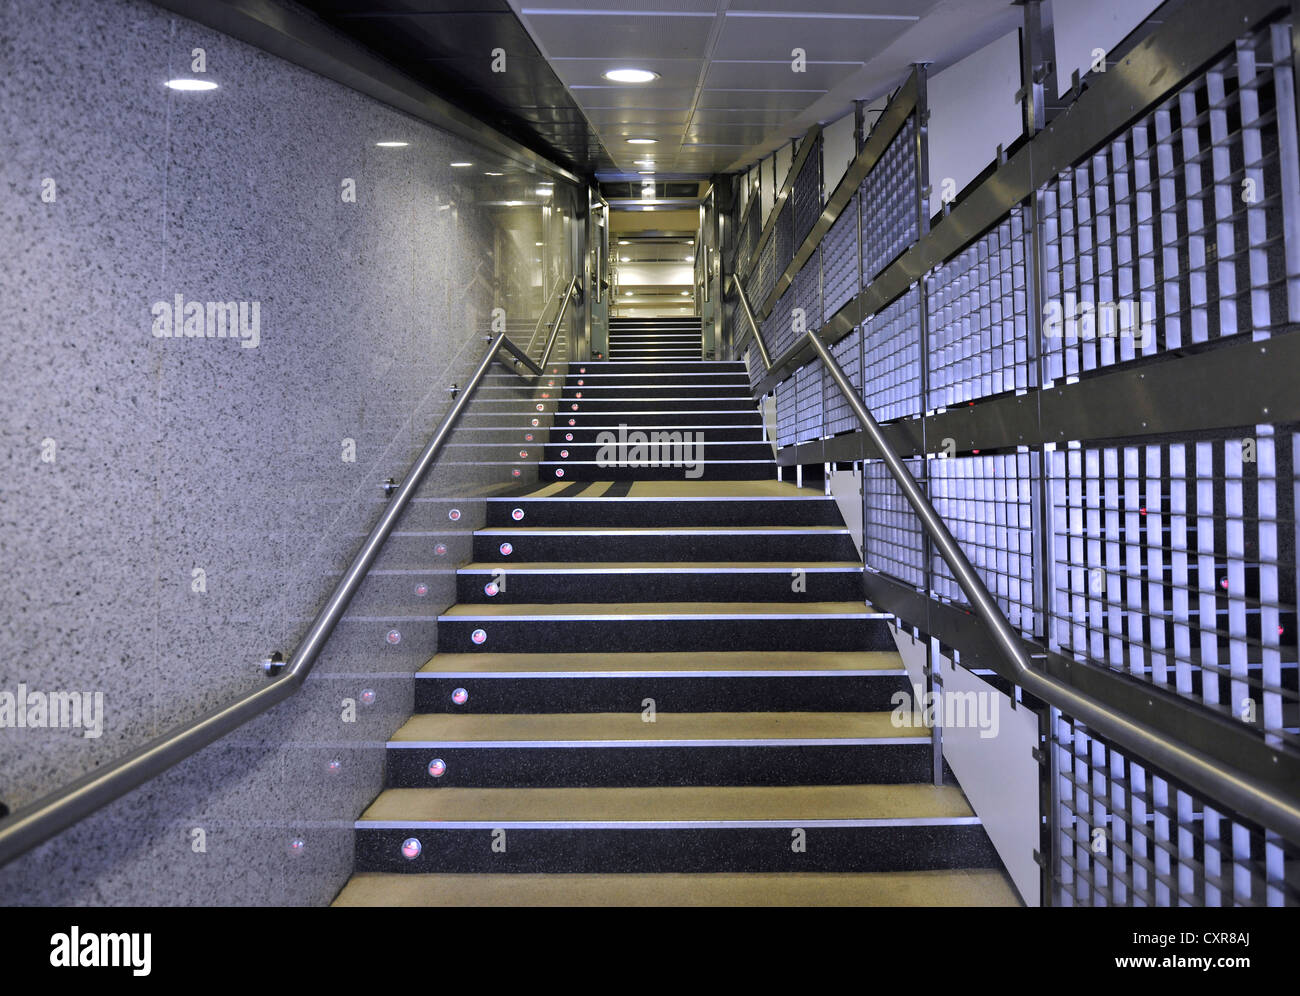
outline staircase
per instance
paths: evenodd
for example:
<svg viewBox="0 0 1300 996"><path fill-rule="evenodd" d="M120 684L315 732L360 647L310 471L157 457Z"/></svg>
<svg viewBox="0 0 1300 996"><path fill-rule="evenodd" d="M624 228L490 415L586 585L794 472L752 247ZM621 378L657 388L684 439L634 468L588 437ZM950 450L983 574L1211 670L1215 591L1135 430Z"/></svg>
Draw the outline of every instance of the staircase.
<svg viewBox="0 0 1300 996"><path fill-rule="evenodd" d="M700 319L696 317L684 318L665 317L661 318L612 318L609 323L609 339L610 359L617 360L652 361L700 360L702 352L702 336Z"/></svg>
<svg viewBox="0 0 1300 996"><path fill-rule="evenodd" d="M415 713L387 744L385 789L356 822L355 871L335 905L918 905L1019 903L982 828L956 784L933 785L929 730L893 722L895 696L909 687L885 617L864 604L860 560L832 498L777 481L771 450L749 396L743 364L628 355L669 348L616 341L614 361L575 363L548 388L562 392L537 486L488 500L486 524L474 534L473 559L458 570L458 602L438 617L438 653L416 676ZM639 436L703 433L703 459L697 468L673 466L671 441L653 459L610 465L623 451L598 452L600 434L621 427L629 453Z"/></svg>

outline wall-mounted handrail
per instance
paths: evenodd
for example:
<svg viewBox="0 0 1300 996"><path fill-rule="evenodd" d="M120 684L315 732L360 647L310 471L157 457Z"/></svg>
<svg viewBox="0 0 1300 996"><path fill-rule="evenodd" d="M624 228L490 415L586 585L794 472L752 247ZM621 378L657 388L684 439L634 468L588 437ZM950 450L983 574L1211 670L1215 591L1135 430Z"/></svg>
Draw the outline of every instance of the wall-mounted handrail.
<svg viewBox="0 0 1300 996"><path fill-rule="evenodd" d="M303 683L401 515L428 472L497 355L504 347L539 377L543 369L502 332L493 338L470 380L440 422L298 646L271 683L170 730L135 751L110 764L94 770L0 820L0 865L3 865L229 733L292 695Z"/></svg>
<svg viewBox="0 0 1300 996"><path fill-rule="evenodd" d="M1295 800L1261 787L1246 775L1216 759L1201 756L1130 715L1121 712L1032 667L1025 641L1017 634L942 519L884 435L880 427L825 344L810 330L805 336L805 343L818 357L861 424L868 440L878 453L976 613L990 631L1003 663L992 662L993 669L1001 676L1089 727L1096 735L1111 740L1174 779L1205 788L1214 802L1281 834L1290 841L1300 841L1300 807Z"/></svg>
<svg viewBox="0 0 1300 996"><path fill-rule="evenodd" d="M730 279L731 286L736 294L743 313L759 351L766 371L771 371L772 363L758 325L739 278L734 273Z"/></svg>

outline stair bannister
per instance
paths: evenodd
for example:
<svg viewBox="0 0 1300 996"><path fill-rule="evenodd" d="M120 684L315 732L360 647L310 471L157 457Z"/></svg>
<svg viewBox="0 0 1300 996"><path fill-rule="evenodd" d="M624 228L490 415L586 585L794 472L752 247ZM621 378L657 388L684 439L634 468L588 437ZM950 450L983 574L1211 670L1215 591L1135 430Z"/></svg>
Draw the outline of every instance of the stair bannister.
<svg viewBox="0 0 1300 996"><path fill-rule="evenodd" d="M578 279L576 274L570 281L560 302L559 308L542 356L538 365L539 370L545 367L549 359L563 321L569 302L577 293Z"/></svg>
<svg viewBox="0 0 1300 996"><path fill-rule="evenodd" d="M285 661L274 655L262 664L272 682L173 729L115 762L94 770L0 820L0 867L156 776L288 698L303 684L322 650L416 490L420 486L502 348L517 358L516 369L522 363L536 379L544 370L502 332L493 337L475 371L400 484L391 493L391 499L290 659ZM570 282L564 301L573 293L576 280ZM553 331L546 355L555 339Z"/></svg>
<svg viewBox="0 0 1300 996"><path fill-rule="evenodd" d="M545 324L546 317L561 294L562 283L557 279L555 286L545 301L534 329L524 349L531 356L541 335L541 331ZM561 314L557 314L557 318L552 328L551 338L553 338L555 328L558 328L564 303L560 303ZM563 292L566 299L576 280L575 276Z"/></svg>
<svg viewBox="0 0 1300 996"><path fill-rule="evenodd" d="M738 278L733 274L731 278L731 285L737 296L743 313L749 326L763 362L766 371L770 371L772 367L772 362L752 310ZM734 344L732 358L736 357Z"/></svg>
<svg viewBox="0 0 1300 996"><path fill-rule="evenodd" d="M882 432L879 425L823 341L811 329L780 357L775 367L768 358L743 289L733 275L732 284L760 348L769 377L756 389L762 393L773 374L794 369L809 352L821 361L885 465L966 596L973 611L990 631L1001 660L990 662L992 669L1004 678L1091 728L1099 736L1111 740L1175 779L1207 788L1219 804L1275 830L1290 840L1300 840L1300 809L1294 800L1253 782L1249 776L1217 759L1199 755L1184 744L1163 735L1137 718L1114 708L1031 666L1034 647L1017 634L948 528Z"/></svg>

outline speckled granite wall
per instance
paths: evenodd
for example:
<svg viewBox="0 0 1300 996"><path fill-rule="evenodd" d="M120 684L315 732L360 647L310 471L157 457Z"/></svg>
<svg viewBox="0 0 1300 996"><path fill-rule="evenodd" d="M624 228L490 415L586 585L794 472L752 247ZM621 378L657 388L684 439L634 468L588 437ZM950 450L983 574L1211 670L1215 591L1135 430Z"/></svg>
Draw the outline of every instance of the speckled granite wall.
<svg viewBox="0 0 1300 996"><path fill-rule="evenodd" d="M447 383L463 383L480 353L492 306L506 307L511 320L536 317L537 276L504 260L531 248L538 207L507 212L484 203L505 189L483 187L488 154L334 83L141 1L7 0L0 9L0 223L5 245L0 284L0 439L6 466L0 481L0 694L28 690L103 693L103 734L89 739L76 729L0 728L0 799L13 809L265 680L254 663L272 649L290 651L382 506L382 479L400 478L448 403ZM435 649L434 615L453 600L450 570L482 511L470 502L452 534L444 501L421 504L418 527L448 538L447 568L392 581L402 593L425 579L429 595L395 606L375 595L343 622L304 690L284 705L0 872L0 903L327 903L351 871L353 818L379 789L383 740L411 711L411 674ZM238 338L157 337L155 303L256 301L258 324ZM428 497L480 493L509 470L449 464L424 489ZM397 546L379 566L424 567L436 535ZM174 92L163 83L178 76L217 81L211 92ZM194 49L203 49L207 73L193 72ZM355 203L343 199L345 180L355 181Z"/></svg>

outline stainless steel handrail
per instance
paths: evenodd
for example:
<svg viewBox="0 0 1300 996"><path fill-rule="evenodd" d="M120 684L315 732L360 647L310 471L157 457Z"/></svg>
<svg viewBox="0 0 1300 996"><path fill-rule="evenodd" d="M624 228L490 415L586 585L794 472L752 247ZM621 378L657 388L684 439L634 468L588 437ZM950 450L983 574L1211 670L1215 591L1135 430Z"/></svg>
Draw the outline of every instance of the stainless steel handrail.
<svg viewBox="0 0 1300 996"><path fill-rule="evenodd" d="M539 339L546 317L561 291L562 278L556 281L552 291L547 298L540 313L534 329L525 348L530 355Z"/></svg>
<svg viewBox="0 0 1300 996"><path fill-rule="evenodd" d="M1005 663L993 668L1000 676L1087 725L1099 736L1110 739L1174 778L1208 787L1215 803L1225 805L1292 840L1300 840L1300 809L1295 800L1279 796L1253 785L1249 777L1226 764L1197 755L1179 743L1167 739L1151 727L1081 693L1069 685L1032 667L1025 642L1014 630L944 522L922 491L831 353L811 329L779 358L777 369L783 369L807 349L820 359L914 511L978 616L992 634L996 648ZM741 283L732 275L732 284L757 340L769 375L773 370ZM761 383L756 393L765 391Z"/></svg>
<svg viewBox="0 0 1300 996"><path fill-rule="evenodd" d="M730 281L732 288L736 294L742 310L750 328L766 370L771 370L772 363L757 323L749 303L737 276L733 274Z"/></svg>
<svg viewBox="0 0 1300 996"><path fill-rule="evenodd" d="M91 772L0 820L0 866L5 864L203 748L289 697L301 686L399 518L426 475L500 350L507 350L539 377L544 369L502 333L495 336L471 378L439 424L297 648L273 682L171 730L115 762Z"/></svg>
<svg viewBox="0 0 1300 996"><path fill-rule="evenodd" d="M825 344L810 330L805 339L825 367L928 534L955 577L975 613L990 630L997 649L1008 667L993 667L998 674L1089 727L1098 736L1112 740L1176 780L1211 787L1216 805L1223 805L1293 840L1300 839L1300 808L1293 799L1277 796L1254 785L1246 775L1220 762L1194 754L1181 744L1166 739L1152 728L1081 693L1069 685L1032 667L1025 642L1014 630L944 522L882 432L878 424Z"/></svg>
<svg viewBox="0 0 1300 996"><path fill-rule="evenodd" d="M549 359L563 321L569 303L576 292L578 280L576 275L571 279L561 300L559 309L540 362L540 367L544 368Z"/></svg>

